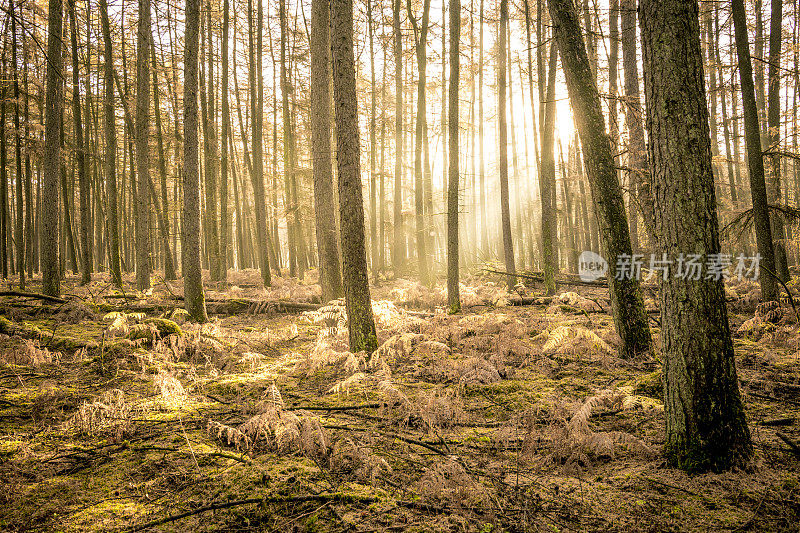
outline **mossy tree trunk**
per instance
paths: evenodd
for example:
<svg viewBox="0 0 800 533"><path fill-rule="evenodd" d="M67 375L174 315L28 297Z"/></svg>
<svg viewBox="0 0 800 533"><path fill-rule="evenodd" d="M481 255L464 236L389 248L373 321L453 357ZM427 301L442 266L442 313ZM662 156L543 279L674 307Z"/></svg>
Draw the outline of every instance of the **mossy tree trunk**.
<svg viewBox="0 0 800 533"><path fill-rule="evenodd" d="M312 131L312 156L317 249L319 257L320 281L323 302L341 297L343 293L338 246L337 228L336 224L331 151L330 90L330 78L329 61L330 55L329 4L328 0L313 0L311 18L311 102L313 119L311 123Z"/></svg>
<svg viewBox="0 0 800 533"><path fill-rule="evenodd" d="M184 293L186 310L195 321L203 323L208 320L203 289L200 256L200 183L198 141L198 94L200 0L186 0L184 67L184 206L182 235L183 251Z"/></svg>
<svg viewBox="0 0 800 533"><path fill-rule="evenodd" d="M60 290L58 255L59 234L58 229L59 205L58 198L58 186L61 162L60 157L61 118L63 103L63 94L62 81L63 77L62 32L63 5L61 0L49 0L48 15L48 39L46 75L45 136L43 160L43 182L41 194L41 252L43 293L52 296L59 296Z"/></svg>
<svg viewBox="0 0 800 533"><path fill-rule="evenodd" d="M371 354L377 347L377 339L371 304L364 237L364 215L360 167L360 145L358 123L355 64L353 42L353 0L331 0L331 41L333 65L333 80L337 151L337 162L340 210L344 289L349 331L349 347L352 352L365 351Z"/></svg>
<svg viewBox="0 0 800 533"><path fill-rule="evenodd" d="M703 83L698 4L696 0L641 0L640 7L649 153L652 168L656 234L659 247L671 259L682 253L698 253L705 261L720 252L719 235L707 108ZM666 428L665 453L670 463L688 471L720 470L742 465L751 457L753 451L739 390L724 294L723 280L682 277L672 274L661 281L662 342L664 357Z"/></svg>

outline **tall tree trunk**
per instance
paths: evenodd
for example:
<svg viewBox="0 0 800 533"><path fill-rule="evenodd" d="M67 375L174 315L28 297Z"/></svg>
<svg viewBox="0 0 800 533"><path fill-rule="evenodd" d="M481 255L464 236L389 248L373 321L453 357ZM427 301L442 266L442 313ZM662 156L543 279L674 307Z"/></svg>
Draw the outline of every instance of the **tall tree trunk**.
<svg viewBox="0 0 800 533"><path fill-rule="evenodd" d="M541 241L542 263L545 293L549 295L555 294L556 286L555 279L558 272L558 259L555 238L556 223L555 216L555 206L552 201L553 196L552 191L555 187L554 135L556 106L555 101L555 90L557 55L557 46L553 41L550 50L546 95L540 91L540 114L544 108L544 118L542 122L541 149L541 164L539 170L539 180L541 211ZM543 75L540 79L540 88L544 80Z"/></svg>
<svg viewBox="0 0 800 533"><path fill-rule="evenodd" d="M262 55L263 11L262 0L257 1L257 22L255 30L255 44L254 40L254 31L252 23L252 0L248 0L250 71L250 86L251 112L253 133L252 138L252 161L253 165L252 180L255 208L256 236L258 243L259 264L263 285L268 288L271 284L271 279L269 255L265 190L264 186L263 163L263 73Z"/></svg>
<svg viewBox="0 0 800 533"><path fill-rule="evenodd" d="M312 0L311 33L311 59L312 153L317 249L319 254L320 281L323 303L341 297L343 292L339 258L335 210L331 153L331 130L330 111L331 107L329 62L330 54L329 4L327 0Z"/></svg>
<svg viewBox="0 0 800 533"><path fill-rule="evenodd" d="M724 140L725 144L725 157L727 164L727 177L731 202L733 208L737 210L739 201L739 195L737 190L736 177L734 166L734 160L732 155L731 132L727 106L727 92L724 82L720 88ZM719 42L719 19L717 5L714 8L714 43L713 48L717 65L721 68L720 78L725 79L725 72L721 58ZM732 142L737 143L736 138Z"/></svg>
<svg viewBox="0 0 800 533"><path fill-rule="evenodd" d="M377 347L377 340L370 296L364 239L364 217L360 171L360 147L358 122L355 66L353 43L353 0L331 0L331 34L337 150L337 160L340 206L344 290L349 332L349 347L351 352L365 351L371 354Z"/></svg>
<svg viewBox="0 0 800 533"><path fill-rule="evenodd" d="M582 144L586 168L598 218L601 222L601 234L602 248L610 268L608 275L612 312L616 330L623 343L621 350L623 357L633 357L649 350L651 341L643 299L638 278L630 272L618 272L617 262L620 258L633 256L622 194L614 166L610 140L606 132L597 86L583 43L579 37L581 33L577 13L571 0L549 0L549 6L569 92Z"/></svg>
<svg viewBox="0 0 800 533"><path fill-rule="evenodd" d="M376 89L374 39L372 0L367 0L367 19L370 62L370 114L369 118L370 136L370 205L369 209L370 227L370 260L374 282L378 282L378 244L377 221L377 187L376 164L377 152L376 109Z"/></svg>
<svg viewBox="0 0 800 533"><path fill-rule="evenodd" d="M214 81L214 64L213 29L211 15L211 4L209 0L206 7L205 53L207 54L207 61L205 71L205 81L201 72L200 82L203 87L201 97L206 109L203 120L205 159L204 173L205 181L205 215L206 229L204 233L206 237L206 247L209 259L210 278L214 281L220 281L220 258L219 235L217 170L219 161L219 154L216 125L216 93Z"/></svg>
<svg viewBox="0 0 800 533"><path fill-rule="evenodd" d="M58 261L58 219L59 213L58 188L60 169L60 154L61 120L63 101L62 10L62 0L49 0L48 15L48 46L46 74L45 137L43 161L43 179L41 209L42 218L41 227L41 249L43 294L57 297L60 293L60 285Z"/></svg>
<svg viewBox="0 0 800 533"><path fill-rule="evenodd" d="M402 213L403 152L404 142L403 127L403 78L402 57L403 53L402 32L400 18L401 0L393 0L394 59L395 63L395 157L393 207L393 226L392 262L394 276L396 277L404 272L404 265L406 261L406 251L403 228Z"/></svg>
<svg viewBox="0 0 800 533"><path fill-rule="evenodd" d="M136 198L137 210L135 222L136 256L136 272L137 288L143 291L149 289L151 285L150 275L151 271L150 258L150 209L148 184L150 180L149 165L149 130L150 78L149 74L151 30L150 0L139 0L139 13L137 43L136 132L136 149L137 185Z"/></svg>
<svg viewBox="0 0 800 533"><path fill-rule="evenodd" d="M92 261L89 241L92 228L90 220L90 190L87 152L88 146L84 145L84 139L79 86L79 68L76 13L75 0L69 0L68 5L70 24L72 60L72 102L76 151L75 156L78 175L80 202L80 212L81 226L80 230L81 256L80 266L81 272L81 283L86 284L91 281Z"/></svg>
<svg viewBox="0 0 800 533"><path fill-rule="evenodd" d="M157 209L159 231L161 235L163 248L165 277L166 280L173 280L177 278L174 262L169 240L170 236L170 228L168 212L167 189L167 174L160 103L156 58L154 48L151 48L151 59L153 74L153 102L155 114L157 146L158 164L160 179L161 197L160 201L157 192L153 186L153 202Z"/></svg>
<svg viewBox="0 0 800 533"><path fill-rule="evenodd" d="M20 107L19 66L17 58L17 43L16 20L14 9L14 2L9 3L10 10L12 41L11 43L12 55L14 111L15 153L16 172L15 176L16 188L16 221L15 232L17 259L17 270L19 274L19 290L25 290L26 286L25 274L26 262L26 255L25 251L26 237L24 232L23 199L23 180L21 145ZM27 202L27 210L31 210L31 204Z"/></svg>
<svg viewBox="0 0 800 533"><path fill-rule="evenodd" d="M289 78L287 61L288 35L288 25L286 9L286 0L279 0L280 40L280 75L282 106L283 136L284 184L285 211L287 226L290 276L296 276L300 277L298 257L297 236L298 229L292 220L295 211L298 207L293 203L292 194L292 185L294 177L294 162L291 143L291 117L289 105L289 93L291 89Z"/></svg>
<svg viewBox="0 0 800 533"><path fill-rule="evenodd" d="M114 106L114 67L110 25L108 13L107 0L99 0L104 44L104 77L105 155L106 179L108 190L108 223L110 236L109 249L109 258L112 282L116 286L122 288L122 282L118 206L118 195L116 177L116 120Z"/></svg>
<svg viewBox="0 0 800 533"><path fill-rule="evenodd" d="M447 252L448 262L447 277L448 305L450 313L458 313L461 308L459 289L459 186L460 182L459 169L459 86L460 66L459 45L460 37L461 9L460 0L450 0L449 5L450 70L448 112L449 122L448 151L450 155L448 168L447 221Z"/></svg>
<svg viewBox="0 0 800 533"><path fill-rule="evenodd" d="M696 0L640 0L647 124L649 133L648 150L653 167L654 194L657 204L655 223L659 247L670 260L689 250L707 259L719 257L720 245L711 157L708 113L703 84L698 5ZM664 362L666 429L665 453L670 463L689 471L720 470L746 464L753 451L739 390L724 294L723 279L672 275L670 271L660 282Z"/></svg>
<svg viewBox="0 0 800 533"><path fill-rule="evenodd" d="M222 120L221 143L220 190L220 238L218 276L219 280L223 283L227 282L228 256L230 237L230 223L228 211L228 169L229 165L227 148L230 131L229 88L229 71L228 58L229 52L230 0L223 0L223 22L221 52L222 56L221 63L222 73L221 86L221 106Z"/></svg>
<svg viewBox="0 0 800 533"><path fill-rule="evenodd" d="M504 256L506 272L510 274L506 279L510 290L514 287L516 280L512 274L516 273L509 201L508 172L508 161L507 120L506 113L507 103L506 99L507 87L507 56L506 28L508 24L508 0L500 0L500 15L498 39L498 108L499 150L499 166L501 222Z"/></svg>
<svg viewBox="0 0 800 533"><path fill-rule="evenodd" d="M9 239L8 237L11 232L9 225L8 186L7 159L7 139L5 135L6 123L6 111L7 89L4 81L0 89L0 131L3 135L0 139L0 257L2 276L4 280L8 278L9 271L8 267L10 250ZM6 50L4 46L2 54L2 76L5 81L7 63L6 56Z"/></svg>
<svg viewBox="0 0 800 533"><path fill-rule="evenodd" d="M743 108L744 112L745 132L753 209L753 214L758 252L760 256L760 268L767 271L766 275L759 276L763 301L777 300L778 294L777 283L773 276L775 272L775 259L768 207L768 202L759 129L759 124L747 31L747 23L743 0L732 0L732 14L735 30L735 38L740 76Z"/></svg>
<svg viewBox="0 0 800 533"><path fill-rule="evenodd" d="M200 0L186 0L185 13L184 88L184 204L182 241L183 245L184 299L187 312L195 321L203 323L208 320L202 281L202 273L200 259L200 187L198 141L198 92Z"/></svg>
<svg viewBox="0 0 800 533"><path fill-rule="evenodd" d="M649 236L653 238L653 204L643 128L636 41L636 0L621 0L622 40L623 63L625 83L625 121L629 136L628 153L629 176L628 181L631 192L631 203L637 205L642 214L645 228ZM632 204L629 212L632 218L636 213ZM633 250L637 251L638 246L632 246ZM633 221L629 226L634 227Z"/></svg>
<svg viewBox="0 0 800 533"><path fill-rule="evenodd" d="M771 7L769 64L768 69L768 101L767 105L768 125L768 152L780 152L780 132L781 124L780 109L781 103L780 90L782 14L783 0L771 0ZM786 249L786 231L782 214L776 212L771 218L775 255L775 272L780 279L785 282L790 280ZM771 153L767 159L767 169L768 201L773 204L781 204L781 156L776 153Z"/></svg>
<svg viewBox="0 0 800 533"><path fill-rule="evenodd" d="M423 14L419 24L413 14L410 0L407 4L407 10L414 32L415 49L418 71L417 96L417 103L414 146L415 153L414 160L414 175L415 223L417 256L420 282L424 285L431 284L431 279L428 252L428 230L426 222L425 209L423 163L423 142L427 145L426 130L426 78L427 56L427 35L429 23L430 0L423 0Z"/></svg>
<svg viewBox="0 0 800 533"><path fill-rule="evenodd" d="M489 249L489 229L487 217L485 175L484 140L484 107L483 103L484 73L484 0L480 0L479 26L478 91L478 140L479 162L479 184L480 206L481 242L479 250L483 254L487 254Z"/></svg>

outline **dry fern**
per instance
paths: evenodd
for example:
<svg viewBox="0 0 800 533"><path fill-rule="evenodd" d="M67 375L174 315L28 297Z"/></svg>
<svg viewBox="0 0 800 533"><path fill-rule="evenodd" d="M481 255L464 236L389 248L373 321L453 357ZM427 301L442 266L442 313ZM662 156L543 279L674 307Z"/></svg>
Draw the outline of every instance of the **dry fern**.
<svg viewBox="0 0 800 533"><path fill-rule="evenodd" d="M133 413L132 407L126 402L124 392L119 389L112 389L102 393L97 399L91 402L84 402L72 417L68 420L68 425L74 428L80 435L97 436L107 436L119 442L132 430L133 424L131 417Z"/></svg>

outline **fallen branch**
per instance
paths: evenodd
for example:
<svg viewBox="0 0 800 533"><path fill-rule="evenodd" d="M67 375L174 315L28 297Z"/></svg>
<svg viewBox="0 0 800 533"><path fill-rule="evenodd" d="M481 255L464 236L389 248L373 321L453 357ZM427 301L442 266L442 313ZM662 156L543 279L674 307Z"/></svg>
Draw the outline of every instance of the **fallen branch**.
<svg viewBox="0 0 800 533"><path fill-rule="evenodd" d="M135 526L128 530L131 533L147 529L172 522L195 515L210 511L251 504L284 503L327 502L360 503L373 503L379 500L377 498L343 493L334 493L332 494L325 494L301 496L249 498L224 502L219 502L205 506L186 512L173 515L137 526Z"/></svg>
<svg viewBox="0 0 800 533"><path fill-rule="evenodd" d="M43 294L20 291L0 291L0 296L8 296L30 298L38 299L50 302L57 303L65 303L68 301L63 298L51 296Z"/></svg>
<svg viewBox="0 0 800 533"><path fill-rule="evenodd" d="M556 279L555 282L558 285L577 285L597 287L608 287L608 282L603 278L593 281L584 281L576 277L570 277L566 279ZM486 272L498 274L540 282L544 282L544 275L541 273L511 273L499 270L484 268L483 271Z"/></svg>
<svg viewBox="0 0 800 533"><path fill-rule="evenodd" d="M792 452L800 458L800 446L796 443L790 438L782 432L777 432L776 435L784 442L790 447Z"/></svg>

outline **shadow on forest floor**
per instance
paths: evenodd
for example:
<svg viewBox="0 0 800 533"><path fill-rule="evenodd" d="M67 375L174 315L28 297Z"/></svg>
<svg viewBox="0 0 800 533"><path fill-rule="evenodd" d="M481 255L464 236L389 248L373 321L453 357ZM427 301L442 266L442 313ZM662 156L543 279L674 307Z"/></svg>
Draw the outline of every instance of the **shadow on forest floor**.
<svg viewBox="0 0 800 533"><path fill-rule="evenodd" d="M618 358L605 289L586 288L524 306L488 278L468 278L463 287L466 312L451 317L443 313L444 293L402 279L372 289L380 348L373 356L347 352L343 310L337 303L314 310L318 286L280 278L268 293L258 287L258 272L231 273L227 290L208 291L210 305L236 314L214 315L207 325L186 324L180 309L181 282L159 283L151 295L112 292L106 276L98 274L88 287L64 284L72 298L63 304L18 297L2 297L0 310L0 528L6 531L379 531L606 530L610 531L723 530L791 531L800 520L799 459L778 435L795 444L800 436L800 327L790 307L755 312L758 290L746 283L727 287L738 369L757 453L750 470L690 477L666 466L660 456L664 422L659 356L629 362ZM279 299L305 303L306 310L275 305ZM658 337L657 313L651 313L654 335ZM233 298L239 307L224 307Z"/></svg>

